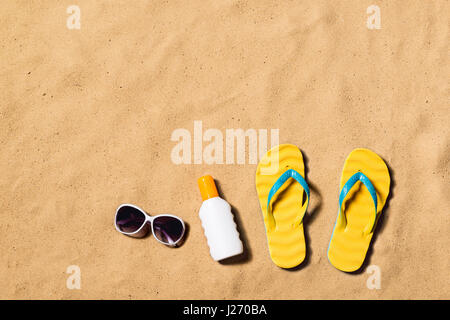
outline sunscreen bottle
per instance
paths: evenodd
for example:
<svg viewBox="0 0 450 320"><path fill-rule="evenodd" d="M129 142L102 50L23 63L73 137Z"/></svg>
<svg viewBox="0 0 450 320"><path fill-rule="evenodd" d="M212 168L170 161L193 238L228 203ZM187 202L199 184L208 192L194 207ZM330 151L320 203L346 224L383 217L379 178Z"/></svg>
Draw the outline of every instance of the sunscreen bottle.
<svg viewBox="0 0 450 320"><path fill-rule="evenodd" d="M225 200L219 197L217 189L214 180L209 174L198 179L198 183L203 202L199 214L212 258L217 261L243 253L243 245L240 239L230 206Z"/></svg>

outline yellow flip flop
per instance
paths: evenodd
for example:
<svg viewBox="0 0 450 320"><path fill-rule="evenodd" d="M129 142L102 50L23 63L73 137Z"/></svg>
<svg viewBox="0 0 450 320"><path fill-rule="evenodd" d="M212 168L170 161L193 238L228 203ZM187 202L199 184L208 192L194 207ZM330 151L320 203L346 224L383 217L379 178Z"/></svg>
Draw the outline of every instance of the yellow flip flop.
<svg viewBox="0 0 450 320"><path fill-rule="evenodd" d="M386 164L377 154L367 149L358 148L352 151L345 162L340 183L339 208L338 215L328 249L328 258L331 264L341 271L350 272L358 270L364 262L373 234L377 221L387 200L390 188L390 175Z"/></svg>
<svg viewBox="0 0 450 320"><path fill-rule="evenodd" d="M256 173L256 187L264 220L271 259L278 266L282 268L292 268L298 266L305 258L306 249L303 225L303 218L308 206L310 194L309 188L304 178L305 170L302 154L296 146L289 144L283 144L273 148L264 155L258 165ZM303 204L304 190L307 198Z"/></svg>

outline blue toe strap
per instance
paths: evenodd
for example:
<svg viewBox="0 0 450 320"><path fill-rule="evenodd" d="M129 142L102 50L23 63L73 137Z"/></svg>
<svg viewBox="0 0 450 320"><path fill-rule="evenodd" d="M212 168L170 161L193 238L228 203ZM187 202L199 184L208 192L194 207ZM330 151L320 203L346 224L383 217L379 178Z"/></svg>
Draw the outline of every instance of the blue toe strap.
<svg viewBox="0 0 450 320"><path fill-rule="evenodd" d="M298 172L293 169L289 169L282 174L273 185L270 191L268 196L267 207L267 211L268 215L270 214L271 210L270 204L273 197L276 193L289 178L292 178L296 180L302 187L305 191L307 195L307 199L306 208L308 207L310 195L310 191L308 185L302 175Z"/></svg>
<svg viewBox="0 0 450 320"><path fill-rule="evenodd" d="M340 193L339 198L339 206L340 210L342 210L342 206L345 199L347 195L353 186L359 181L361 181L365 186L369 192L371 196L374 203L375 211L375 218L376 220L377 210L377 194L375 188L369 178L361 172L357 172L349 178L343 187Z"/></svg>

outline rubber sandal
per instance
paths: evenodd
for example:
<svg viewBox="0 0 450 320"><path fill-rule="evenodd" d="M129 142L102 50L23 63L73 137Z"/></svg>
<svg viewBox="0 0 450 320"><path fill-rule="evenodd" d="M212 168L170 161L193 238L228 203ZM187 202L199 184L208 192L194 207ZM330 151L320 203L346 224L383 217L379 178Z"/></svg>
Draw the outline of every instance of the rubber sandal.
<svg viewBox="0 0 450 320"><path fill-rule="evenodd" d="M283 144L273 148L264 155L258 165L256 173L256 187L264 220L271 259L278 266L282 268L293 268L302 263L305 258L306 250L303 223L303 218L308 206L310 194L309 188L304 178L305 170L302 154L296 146L289 144ZM304 202L304 190L306 194L306 199Z"/></svg>
<svg viewBox="0 0 450 320"><path fill-rule="evenodd" d="M338 215L328 248L328 259L333 266L342 271L349 272L357 271L363 264L379 217L386 202L390 188L390 175L386 164L377 154L367 149L360 148L352 151L345 162L341 178Z"/></svg>

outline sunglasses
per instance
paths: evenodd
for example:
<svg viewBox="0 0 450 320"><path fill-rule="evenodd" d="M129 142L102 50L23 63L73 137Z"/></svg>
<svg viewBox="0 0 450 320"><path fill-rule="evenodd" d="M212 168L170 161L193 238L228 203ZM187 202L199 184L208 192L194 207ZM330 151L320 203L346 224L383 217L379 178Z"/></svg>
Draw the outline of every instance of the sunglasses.
<svg viewBox="0 0 450 320"><path fill-rule="evenodd" d="M150 216L140 208L134 205L128 204L122 204L117 209L115 217L115 226L117 231L128 236L139 238L146 236L151 228L152 233L156 240L166 245L172 246L176 246L183 237L185 232L185 224L181 219L173 215L167 214L163 214L155 216Z"/></svg>

